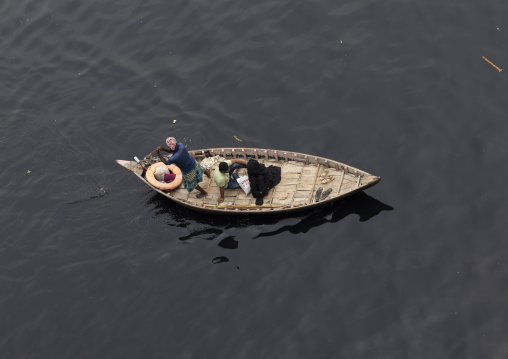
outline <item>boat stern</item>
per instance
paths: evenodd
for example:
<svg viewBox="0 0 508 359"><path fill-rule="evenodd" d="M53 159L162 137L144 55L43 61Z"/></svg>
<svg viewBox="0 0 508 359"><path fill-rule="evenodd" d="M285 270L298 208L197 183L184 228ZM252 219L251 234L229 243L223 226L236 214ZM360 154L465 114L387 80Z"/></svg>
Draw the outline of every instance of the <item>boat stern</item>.
<svg viewBox="0 0 508 359"><path fill-rule="evenodd" d="M132 172L137 173L135 174L141 175L143 171L140 165L134 161L118 160L116 160L117 164L118 164L123 167Z"/></svg>

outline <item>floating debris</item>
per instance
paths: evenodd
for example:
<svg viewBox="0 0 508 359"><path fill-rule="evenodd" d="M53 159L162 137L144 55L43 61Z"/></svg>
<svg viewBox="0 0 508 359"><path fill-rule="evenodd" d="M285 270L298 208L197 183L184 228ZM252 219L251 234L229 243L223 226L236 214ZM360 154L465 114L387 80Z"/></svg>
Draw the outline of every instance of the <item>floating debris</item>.
<svg viewBox="0 0 508 359"><path fill-rule="evenodd" d="M29 170L28 169L27 174L30 174L32 172Z"/></svg>
<svg viewBox="0 0 508 359"><path fill-rule="evenodd" d="M178 120L173 120L173 123L176 123L177 121Z"/></svg>
<svg viewBox="0 0 508 359"><path fill-rule="evenodd" d="M487 57L482 56L483 59L490 64L500 72L502 72L502 69L501 69L486 58Z"/></svg>
<svg viewBox="0 0 508 359"><path fill-rule="evenodd" d="M228 262L229 262L229 259L227 257L223 256L218 256L220 257L216 257L212 259L212 263L215 264L223 263Z"/></svg>
<svg viewBox="0 0 508 359"><path fill-rule="evenodd" d="M244 141L240 139L239 139L235 134L234 137L237 141L242 142Z"/></svg>

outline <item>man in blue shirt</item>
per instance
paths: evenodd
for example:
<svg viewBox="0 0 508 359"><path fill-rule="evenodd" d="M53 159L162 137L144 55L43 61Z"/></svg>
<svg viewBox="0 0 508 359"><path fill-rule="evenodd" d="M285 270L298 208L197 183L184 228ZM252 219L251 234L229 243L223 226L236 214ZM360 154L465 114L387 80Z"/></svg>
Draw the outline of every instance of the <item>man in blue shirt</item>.
<svg viewBox="0 0 508 359"><path fill-rule="evenodd" d="M161 161L166 163L167 165L174 164L182 170L183 183L188 192L191 192L195 189L200 192L196 197L199 199L205 197L208 193L198 185L203 181L202 173L210 177L210 171L201 166L188 152L183 144L177 142L175 138L171 137L166 138L166 143L170 149L166 149L161 146L157 147L157 153ZM166 161L160 153L160 151L173 152L173 155Z"/></svg>

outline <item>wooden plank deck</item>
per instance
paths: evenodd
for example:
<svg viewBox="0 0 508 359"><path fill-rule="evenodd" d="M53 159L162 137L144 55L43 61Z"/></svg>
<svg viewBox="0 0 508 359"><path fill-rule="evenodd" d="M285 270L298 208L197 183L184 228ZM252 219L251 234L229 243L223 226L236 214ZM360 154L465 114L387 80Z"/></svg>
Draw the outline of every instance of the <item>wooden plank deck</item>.
<svg viewBox="0 0 508 359"><path fill-rule="evenodd" d="M281 182L264 197L264 205L288 205L295 204L300 205L307 204L313 185L317 167L315 164L305 164L302 162L278 162L272 159L268 161L260 157L259 162L266 165L275 165L281 167ZM211 178L204 176L203 180L199 185L209 193L205 199L197 199L196 196L199 192L195 191L189 194L187 190L180 188L172 192L173 196L179 199L188 201L195 204L202 204L215 205L220 195L220 190L213 180L213 172L217 165L211 168L212 176ZM226 189L225 192L224 202L220 205L231 205L246 206L255 205L255 200L251 194L247 195L240 189ZM240 169L238 173L240 176L247 175L246 169Z"/></svg>
<svg viewBox="0 0 508 359"><path fill-rule="evenodd" d="M352 191L360 186L362 177L333 168L320 167L318 172L316 183L314 184L317 168L317 164L306 164L302 162L284 162L272 160L265 161L262 157L258 161L266 165L277 165L281 167L281 182L264 197L264 205L302 205L309 204L309 198L311 195L311 203L315 202L314 196L316 191L321 187L323 193L330 188L333 190L328 197L335 197ZM195 204L202 204L215 205L220 195L220 191L213 179L213 172L216 167L216 165L210 169L212 174L211 178L204 176L203 181L199 185L209 193L205 199L197 199L196 196L199 192L194 190L190 195L187 190L180 188L171 193L175 198L188 201ZM224 202L220 205L225 206L229 205L246 206L255 205L255 200L251 194L247 195L240 189L227 189L225 192ZM327 183L322 183L319 177L325 172L323 171L327 171L327 177L329 176L334 179ZM239 169L239 176L247 175L246 169Z"/></svg>

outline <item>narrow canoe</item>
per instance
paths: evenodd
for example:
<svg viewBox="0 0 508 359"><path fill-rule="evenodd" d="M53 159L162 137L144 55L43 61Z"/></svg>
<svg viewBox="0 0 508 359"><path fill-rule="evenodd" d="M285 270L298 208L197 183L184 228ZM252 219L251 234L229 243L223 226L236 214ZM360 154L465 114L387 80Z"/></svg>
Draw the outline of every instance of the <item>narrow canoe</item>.
<svg viewBox="0 0 508 359"><path fill-rule="evenodd" d="M368 188L378 183L381 178L337 161L321 157L292 152L267 149L241 148L215 149L194 150L189 152L199 163L206 157L222 156L227 159L237 158L247 160L253 158L268 166L272 165L281 167L281 182L266 195L262 206L256 206L252 194L246 195L242 189L226 189L225 194L225 201L218 205L219 189L212 178L204 177L200 185L208 194L206 198L200 199L196 198L198 191L189 192L182 186L168 193L153 186L145 179L142 167L135 161L116 160L116 162L134 174L147 185L162 195L179 204L198 211L233 214L259 214L289 212L318 206L341 199ZM150 155L141 161L145 168L160 160ZM326 199L316 198L316 193L321 188L322 194L331 188L331 192ZM320 177L325 172L329 182L323 184ZM239 169L239 176L246 174L246 169ZM213 172L217 163L211 168Z"/></svg>

